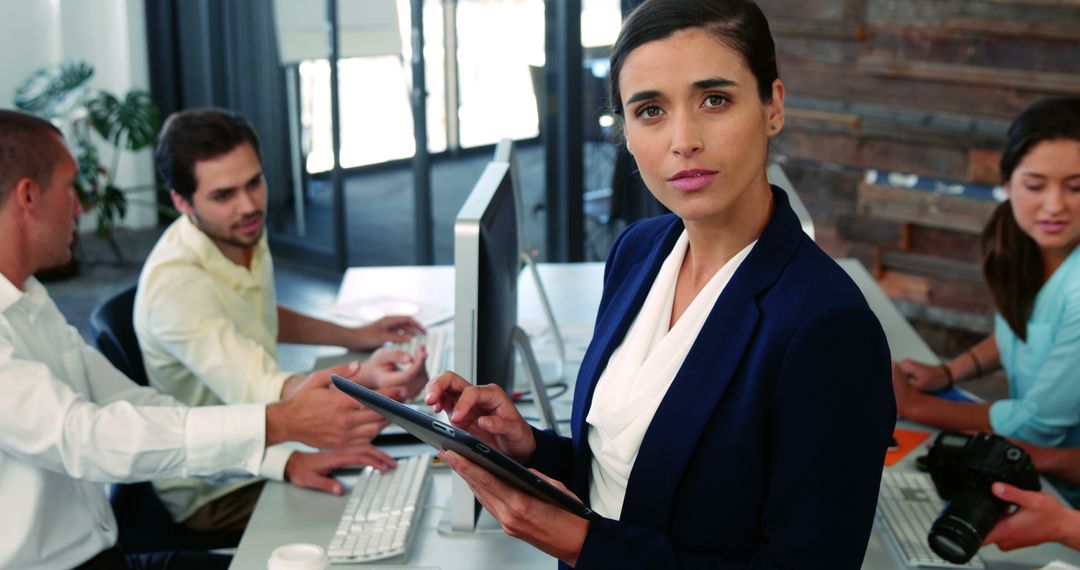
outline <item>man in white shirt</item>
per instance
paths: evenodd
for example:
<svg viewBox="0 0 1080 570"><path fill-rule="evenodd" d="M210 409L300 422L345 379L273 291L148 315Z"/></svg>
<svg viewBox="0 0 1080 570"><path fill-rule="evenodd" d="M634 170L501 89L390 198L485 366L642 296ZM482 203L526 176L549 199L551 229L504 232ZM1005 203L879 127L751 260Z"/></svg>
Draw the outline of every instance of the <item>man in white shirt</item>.
<svg viewBox="0 0 1080 570"><path fill-rule="evenodd" d="M181 560L140 556L132 561L116 550L117 526L102 483L139 481L156 477L260 473L266 447L286 441L300 441L319 448L345 448L364 444L370 437L369 426L375 415L331 387L328 374L314 374L298 384L289 399L278 403L190 408L152 389L135 385L85 342L66 321L33 273L69 261L79 203L73 189L77 167L58 130L46 121L13 111L0 110L0 267L0 511L0 568L112 568L149 562L167 563L174 569ZM393 461L370 448L365 459L384 468ZM360 458L337 456L347 464Z"/></svg>
<svg viewBox="0 0 1080 570"><path fill-rule="evenodd" d="M304 377L278 368L275 345L280 342L344 346L353 351L370 351L389 341L404 341L423 328L411 317L388 317L364 327L348 328L297 313L277 304L271 256L264 227L267 193L256 131L244 117L225 110L202 109L177 112L167 119L157 144L158 169L181 216L166 230L144 264L135 300L134 323L151 385L191 406L268 402L287 396ZM154 481L158 495L175 520L195 530L240 530L245 526L259 494L252 478L223 483L191 478ZM373 388L405 387L410 395L417 393L427 381L422 352L417 359L401 352L381 350L365 363L356 381ZM323 476L299 481L288 472L299 456L279 461L284 473L267 473L274 478L288 477L293 483L330 491L337 482ZM372 424L372 438L382 425Z"/></svg>

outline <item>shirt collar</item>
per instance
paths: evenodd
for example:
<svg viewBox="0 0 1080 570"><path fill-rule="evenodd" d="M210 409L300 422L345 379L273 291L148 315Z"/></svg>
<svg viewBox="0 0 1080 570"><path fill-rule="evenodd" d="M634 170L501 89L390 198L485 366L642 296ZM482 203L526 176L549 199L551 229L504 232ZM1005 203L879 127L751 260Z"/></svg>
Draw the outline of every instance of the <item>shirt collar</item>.
<svg viewBox="0 0 1080 570"><path fill-rule="evenodd" d="M5 312L12 307L21 303L26 305L27 309L34 313L43 306L47 295L45 289L36 278L31 276L25 283L25 291L20 290L4 275L0 272L0 312Z"/></svg>
<svg viewBox="0 0 1080 570"><path fill-rule="evenodd" d="M192 251L200 265L207 271L234 288L260 287L263 283L257 278L268 253L267 234L265 227L261 238L254 248L250 270L234 262L226 257L214 242L185 215L178 220L180 241Z"/></svg>

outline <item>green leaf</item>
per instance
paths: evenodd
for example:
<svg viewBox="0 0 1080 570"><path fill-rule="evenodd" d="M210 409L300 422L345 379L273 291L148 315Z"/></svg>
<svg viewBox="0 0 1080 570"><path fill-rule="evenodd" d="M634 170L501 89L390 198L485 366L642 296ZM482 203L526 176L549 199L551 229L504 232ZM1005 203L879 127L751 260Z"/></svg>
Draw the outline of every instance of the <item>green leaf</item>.
<svg viewBox="0 0 1080 570"><path fill-rule="evenodd" d="M89 79L94 75L94 68L86 62L78 61L66 61L59 64L39 69L18 86L15 93L14 102L17 108L50 119L68 116L79 107L90 95Z"/></svg>
<svg viewBox="0 0 1080 570"><path fill-rule="evenodd" d="M148 92L141 90L130 90L121 100L109 93L102 92L88 103L91 122L95 130L104 138L119 148L128 150L137 151L154 143L160 120L160 113Z"/></svg>

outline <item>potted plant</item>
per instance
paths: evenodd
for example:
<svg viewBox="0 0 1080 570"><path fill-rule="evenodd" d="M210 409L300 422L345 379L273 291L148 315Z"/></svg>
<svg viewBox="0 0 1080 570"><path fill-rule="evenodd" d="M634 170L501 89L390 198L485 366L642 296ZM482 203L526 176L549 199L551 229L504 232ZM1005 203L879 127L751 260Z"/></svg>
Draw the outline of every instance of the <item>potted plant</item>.
<svg viewBox="0 0 1080 570"><path fill-rule="evenodd" d="M129 197L115 183L120 154L125 151L138 151L153 144L160 125L160 112L147 91L135 89L127 91L121 98L103 90L96 90L89 84L95 70L89 63L78 61L66 61L59 64L41 68L30 75L16 90L14 102L19 109L53 121L65 131L72 151L78 163L78 172L75 187L84 212L95 212L97 216L96 234L106 240L118 263L124 263L123 254L115 240L113 230L126 214ZM98 140L105 140L111 148L111 162L107 168L98 149ZM157 185L149 184L126 189L129 191L151 191L147 204L157 207L153 192Z"/></svg>

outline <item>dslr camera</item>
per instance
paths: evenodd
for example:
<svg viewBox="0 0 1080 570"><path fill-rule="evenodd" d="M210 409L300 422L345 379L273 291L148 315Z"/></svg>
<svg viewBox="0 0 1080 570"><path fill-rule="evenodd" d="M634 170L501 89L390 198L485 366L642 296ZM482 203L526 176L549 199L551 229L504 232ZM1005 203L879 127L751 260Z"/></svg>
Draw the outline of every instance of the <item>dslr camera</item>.
<svg viewBox="0 0 1080 570"><path fill-rule="evenodd" d="M944 431L939 434L924 461L939 495L947 504L930 529L928 539L930 547L944 559L957 564L966 563L980 548L985 537L1010 505L991 494L992 482L1000 481L1028 490L1040 490L1039 475L1027 453L1001 436L985 433L970 435L953 431Z"/></svg>

